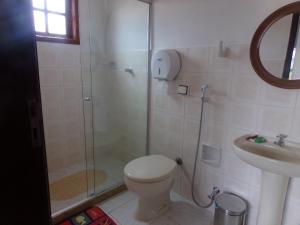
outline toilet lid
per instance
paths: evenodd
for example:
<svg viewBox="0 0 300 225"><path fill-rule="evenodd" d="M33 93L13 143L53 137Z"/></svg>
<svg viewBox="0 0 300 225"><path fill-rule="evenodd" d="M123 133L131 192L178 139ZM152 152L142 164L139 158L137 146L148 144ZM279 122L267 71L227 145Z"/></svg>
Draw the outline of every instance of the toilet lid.
<svg viewBox="0 0 300 225"><path fill-rule="evenodd" d="M175 161L161 155L149 155L151 156L146 156L138 158L128 163L124 169L125 176L135 181L142 182L156 182L164 179L170 176L174 171L177 165Z"/></svg>

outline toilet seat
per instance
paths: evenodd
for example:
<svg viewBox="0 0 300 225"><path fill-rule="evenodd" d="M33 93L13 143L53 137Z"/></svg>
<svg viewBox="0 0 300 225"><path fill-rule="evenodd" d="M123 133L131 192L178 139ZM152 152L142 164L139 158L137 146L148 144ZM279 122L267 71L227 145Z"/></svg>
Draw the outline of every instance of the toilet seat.
<svg viewBox="0 0 300 225"><path fill-rule="evenodd" d="M128 163L124 169L124 173L126 177L130 179L137 182L145 183L158 182L163 180L167 178L172 175L175 170L176 166L177 165L175 161L161 155L149 155L151 156L146 156L138 158Z"/></svg>

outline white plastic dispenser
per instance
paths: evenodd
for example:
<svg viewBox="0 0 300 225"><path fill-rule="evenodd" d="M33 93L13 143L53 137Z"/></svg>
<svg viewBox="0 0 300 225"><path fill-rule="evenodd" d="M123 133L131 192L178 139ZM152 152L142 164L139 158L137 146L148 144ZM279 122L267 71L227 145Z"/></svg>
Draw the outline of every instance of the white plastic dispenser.
<svg viewBox="0 0 300 225"><path fill-rule="evenodd" d="M152 75L154 79L163 80L169 81L174 80L180 71L181 67L181 61L180 54L175 50L161 50L154 53L154 54L152 58L151 71L152 69Z"/></svg>

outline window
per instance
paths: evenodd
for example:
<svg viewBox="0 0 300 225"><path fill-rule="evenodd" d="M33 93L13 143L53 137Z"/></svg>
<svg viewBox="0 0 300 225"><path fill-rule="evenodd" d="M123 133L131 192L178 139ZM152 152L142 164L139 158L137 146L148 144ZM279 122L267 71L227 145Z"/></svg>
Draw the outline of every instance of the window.
<svg viewBox="0 0 300 225"><path fill-rule="evenodd" d="M37 38L38 41L57 42L75 44L79 44L79 39L78 6L78 0L32 0L33 12L35 29Z"/></svg>

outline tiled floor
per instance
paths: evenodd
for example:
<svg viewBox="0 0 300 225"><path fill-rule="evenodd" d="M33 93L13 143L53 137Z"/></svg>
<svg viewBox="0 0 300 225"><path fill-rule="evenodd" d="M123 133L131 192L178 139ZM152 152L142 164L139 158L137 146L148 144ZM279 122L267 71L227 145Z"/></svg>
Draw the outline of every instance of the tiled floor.
<svg viewBox="0 0 300 225"><path fill-rule="evenodd" d="M126 191L100 204L99 207L103 209L106 212L116 221L118 225L211 225L212 215L209 211L197 208L190 203L186 201L178 195L174 193L171 194L172 204L170 210L165 214L155 220L148 223L135 220L134 215L135 210L137 206L138 202L137 196L133 192Z"/></svg>

